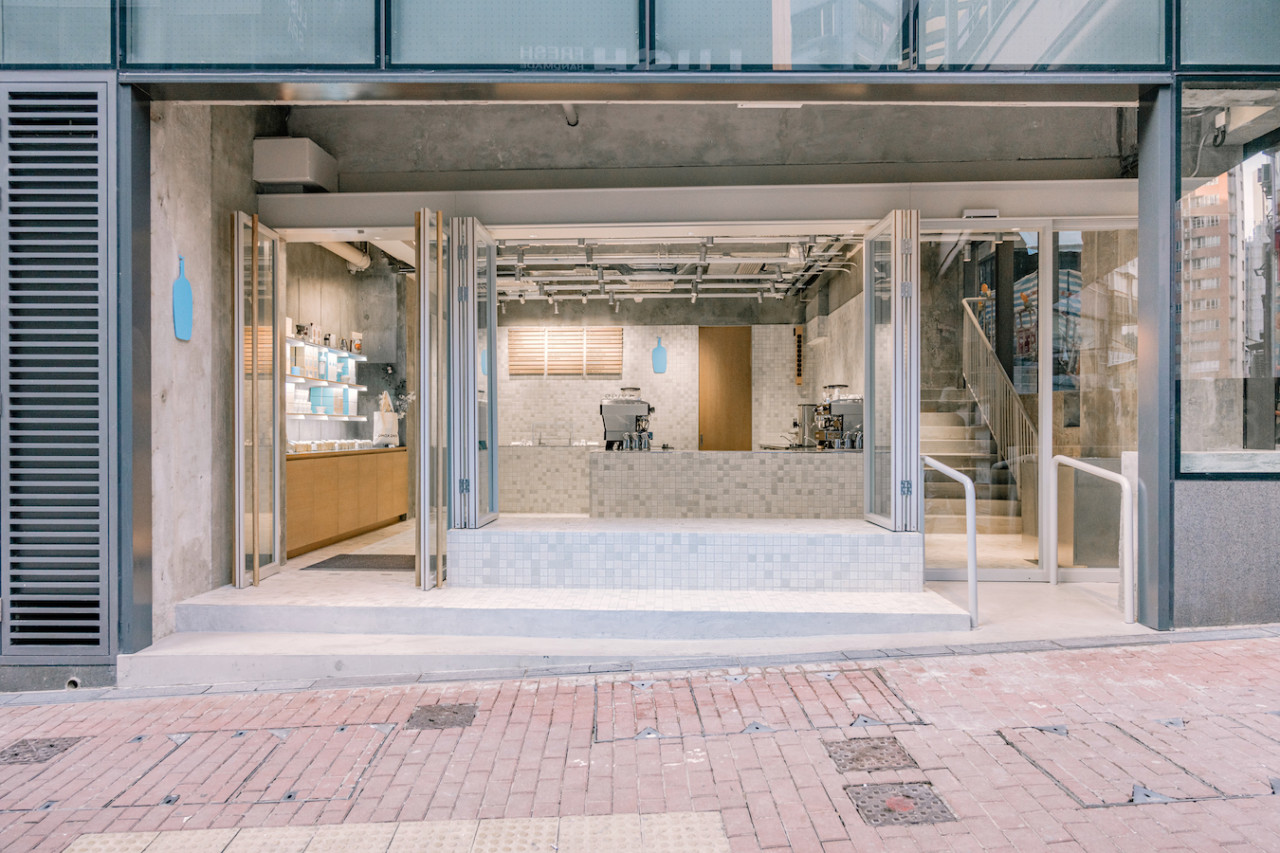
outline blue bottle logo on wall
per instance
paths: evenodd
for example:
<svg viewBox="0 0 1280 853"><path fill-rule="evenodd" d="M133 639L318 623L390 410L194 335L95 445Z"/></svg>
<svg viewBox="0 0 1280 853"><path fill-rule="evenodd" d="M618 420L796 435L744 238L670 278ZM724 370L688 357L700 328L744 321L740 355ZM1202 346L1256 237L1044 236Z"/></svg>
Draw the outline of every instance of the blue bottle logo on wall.
<svg viewBox="0 0 1280 853"><path fill-rule="evenodd" d="M656 345L652 352L652 358L653 372L656 374L664 374L667 369L668 360L667 349L663 346L661 337L659 337Z"/></svg>
<svg viewBox="0 0 1280 853"><path fill-rule="evenodd" d="M172 295L174 331L177 339L183 341L191 341L193 329L193 294L191 284L185 275L185 259L179 256L179 273L177 279L173 282Z"/></svg>

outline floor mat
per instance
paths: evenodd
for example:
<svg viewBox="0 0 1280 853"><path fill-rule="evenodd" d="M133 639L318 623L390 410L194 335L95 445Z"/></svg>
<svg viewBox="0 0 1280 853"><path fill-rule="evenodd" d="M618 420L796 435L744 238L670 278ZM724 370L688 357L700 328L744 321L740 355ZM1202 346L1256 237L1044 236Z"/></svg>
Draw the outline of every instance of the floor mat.
<svg viewBox="0 0 1280 853"><path fill-rule="evenodd" d="M411 554L402 555L394 554L341 554L304 568L301 570L382 571L415 571L415 556Z"/></svg>

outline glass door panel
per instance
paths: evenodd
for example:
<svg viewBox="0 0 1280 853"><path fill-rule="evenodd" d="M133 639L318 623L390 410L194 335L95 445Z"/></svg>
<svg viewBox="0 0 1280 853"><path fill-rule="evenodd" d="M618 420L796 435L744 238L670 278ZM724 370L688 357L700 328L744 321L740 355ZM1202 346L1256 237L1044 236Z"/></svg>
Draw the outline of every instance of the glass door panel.
<svg viewBox="0 0 1280 853"><path fill-rule="evenodd" d="M896 211L872 228L864 239L864 302L866 319L864 429L865 503L867 520L894 531L918 531L919 502L919 298L919 219L916 211Z"/></svg>
<svg viewBox="0 0 1280 853"><path fill-rule="evenodd" d="M473 528L485 525L498 517L497 458L493 438L496 434L496 386L493 355L496 339L496 242L474 218L456 218L450 224L451 255L457 262L450 271L450 386L451 390L450 421L451 490L453 494L452 527Z"/></svg>
<svg viewBox="0 0 1280 853"><path fill-rule="evenodd" d="M442 586L444 582L443 568L447 537L447 493L444 487L447 462L445 455L447 388L444 367L448 362L444 349L448 339L442 294L448 288L445 273L447 250L442 216L429 210L422 210L417 215L416 230L417 274L416 333L410 336L417 347L411 358L416 368L418 404L414 411L415 420L411 426L416 450L415 497L417 580L422 589Z"/></svg>
<svg viewBox="0 0 1280 853"><path fill-rule="evenodd" d="M234 249L237 293L236 312L236 339L238 374L241 378L236 401L236 435L237 565L234 579L237 586L255 585L278 568L282 528L280 517L282 478L280 454L281 398L278 376L279 349L281 257L279 236L259 224L256 216L235 214Z"/></svg>

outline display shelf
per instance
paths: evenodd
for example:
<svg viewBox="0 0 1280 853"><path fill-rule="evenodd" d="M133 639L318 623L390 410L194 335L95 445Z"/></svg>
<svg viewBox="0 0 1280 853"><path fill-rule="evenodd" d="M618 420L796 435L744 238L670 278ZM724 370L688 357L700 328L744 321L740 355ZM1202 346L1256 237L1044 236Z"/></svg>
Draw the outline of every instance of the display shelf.
<svg viewBox="0 0 1280 853"><path fill-rule="evenodd" d="M313 413L287 413L286 418L293 420L343 421L350 422L368 422L367 416L351 415L325 414Z"/></svg>
<svg viewBox="0 0 1280 853"><path fill-rule="evenodd" d="M286 344L290 346L307 347L313 348L318 350L332 352L359 362L368 362L367 356L360 354L352 353L342 349L313 343L299 339L290 337L286 337Z"/></svg>
<svg viewBox="0 0 1280 853"><path fill-rule="evenodd" d="M287 383L302 385L305 387L328 387L343 388L363 392L368 390L367 386L331 380L327 380L291 374L286 374L285 379Z"/></svg>

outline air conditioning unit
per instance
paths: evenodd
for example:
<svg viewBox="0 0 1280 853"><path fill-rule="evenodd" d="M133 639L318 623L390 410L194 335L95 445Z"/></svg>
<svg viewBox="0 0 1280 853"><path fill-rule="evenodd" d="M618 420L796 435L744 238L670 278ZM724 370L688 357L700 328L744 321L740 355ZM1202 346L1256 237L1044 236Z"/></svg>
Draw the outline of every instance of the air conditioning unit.
<svg viewBox="0 0 1280 853"><path fill-rule="evenodd" d="M296 187L303 191L310 189L319 189L329 192L338 192L338 169L337 160L308 138L278 138L260 138L254 140L253 180L261 184L274 187Z"/></svg>

